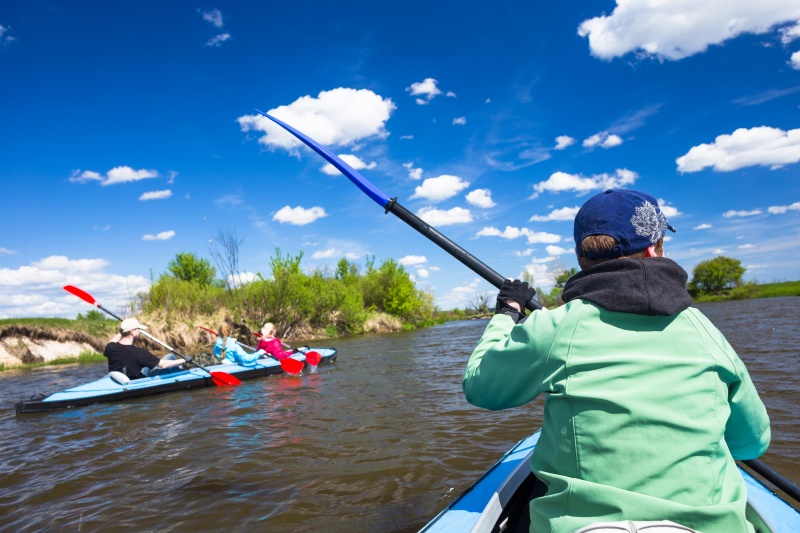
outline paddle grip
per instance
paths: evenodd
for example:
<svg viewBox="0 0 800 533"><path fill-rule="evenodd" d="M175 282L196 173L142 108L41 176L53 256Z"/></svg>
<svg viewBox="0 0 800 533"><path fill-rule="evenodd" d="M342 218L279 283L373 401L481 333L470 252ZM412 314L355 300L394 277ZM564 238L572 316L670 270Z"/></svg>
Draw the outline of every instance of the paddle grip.
<svg viewBox="0 0 800 533"><path fill-rule="evenodd" d="M393 198L386 206L386 211L390 212L436 244L489 283L499 289L506 278L501 275L435 229L398 203ZM531 299L526 304L527 309L532 311L542 309L538 301Z"/></svg>

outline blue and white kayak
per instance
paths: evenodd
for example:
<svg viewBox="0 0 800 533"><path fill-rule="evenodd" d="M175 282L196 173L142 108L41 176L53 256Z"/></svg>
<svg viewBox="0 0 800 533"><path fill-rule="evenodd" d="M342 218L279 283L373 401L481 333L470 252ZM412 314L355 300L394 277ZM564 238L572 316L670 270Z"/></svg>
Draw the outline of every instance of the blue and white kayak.
<svg viewBox="0 0 800 533"><path fill-rule="evenodd" d="M166 371L154 376L133 380L119 372L111 372L99 380L58 392L48 396L40 395L15 403L16 414L30 413L89 405L101 402L117 401L170 392L211 386L215 386L211 376L204 370L197 367L184 370ZM284 373L279 361L271 358L258 359L255 366L246 367L235 364L221 364L204 367L211 371L219 371L232 375L241 380ZM311 348L322 356L320 364L332 363L337 358L336 348ZM304 353L295 353L292 358L305 362Z"/></svg>
<svg viewBox="0 0 800 533"><path fill-rule="evenodd" d="M528 520L526 511L536 479L530 468L530 461L541 432L537 432L519 442L509 451L487 472L425 526L419 533L482 533L515 531L521 520ZM745 469L740 467L748 492L747 519L754 526L757 533L800 533L800 513Z"/></svg>

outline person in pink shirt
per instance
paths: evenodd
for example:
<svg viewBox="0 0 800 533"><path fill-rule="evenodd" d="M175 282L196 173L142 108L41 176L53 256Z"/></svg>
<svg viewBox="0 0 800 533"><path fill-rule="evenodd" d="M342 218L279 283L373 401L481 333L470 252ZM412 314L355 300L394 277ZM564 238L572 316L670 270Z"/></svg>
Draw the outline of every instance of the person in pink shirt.
<svg viewBox="0 0 800 533"><path fill-rule="evenodd" d="M262 335L259 340L257 347L257 349L262 350L279 360L286 358L299 351L295 348L288 347L288 351L283 350L283 344L281 340L275 337L276 329L273 323L268 322L264 324L261 330Z"/></svg>

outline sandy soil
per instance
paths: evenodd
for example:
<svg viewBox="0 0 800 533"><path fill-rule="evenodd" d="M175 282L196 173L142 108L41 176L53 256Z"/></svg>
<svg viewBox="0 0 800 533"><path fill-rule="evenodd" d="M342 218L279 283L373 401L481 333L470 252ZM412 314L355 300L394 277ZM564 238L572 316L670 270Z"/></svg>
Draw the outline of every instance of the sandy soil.
<svg viewBox="0 0 800 533"><path fill-rule="evenodd" d="M47 340L33 340L26 337L7 337L0 340L0 364L5 364L6 367L19 365L23 364L23 354L28 353L38 360L45 362L61 357L78 357L80 353L96 351L92 345L84 342Z"/></svg>

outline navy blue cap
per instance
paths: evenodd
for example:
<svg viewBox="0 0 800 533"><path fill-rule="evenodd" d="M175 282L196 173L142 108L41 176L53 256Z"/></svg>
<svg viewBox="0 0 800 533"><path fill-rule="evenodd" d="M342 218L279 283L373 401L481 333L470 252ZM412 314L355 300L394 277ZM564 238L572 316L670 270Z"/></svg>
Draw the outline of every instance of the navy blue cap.
<svg viewBox="0 0 800 533"><path fill-rule="evenodd" d="M660 209L656 199L648 194L628 189L609 189L604 192L596 195L588 200L580 209L575 218L574 225L574 236L577 254L589 259L614 258L628 255L641 251L654 244L663 237L667 229L676 232ZM617 240L618 244L611 249L601 252L582 252L581 243L584 238L591 235L608 235Z"/></svg>

